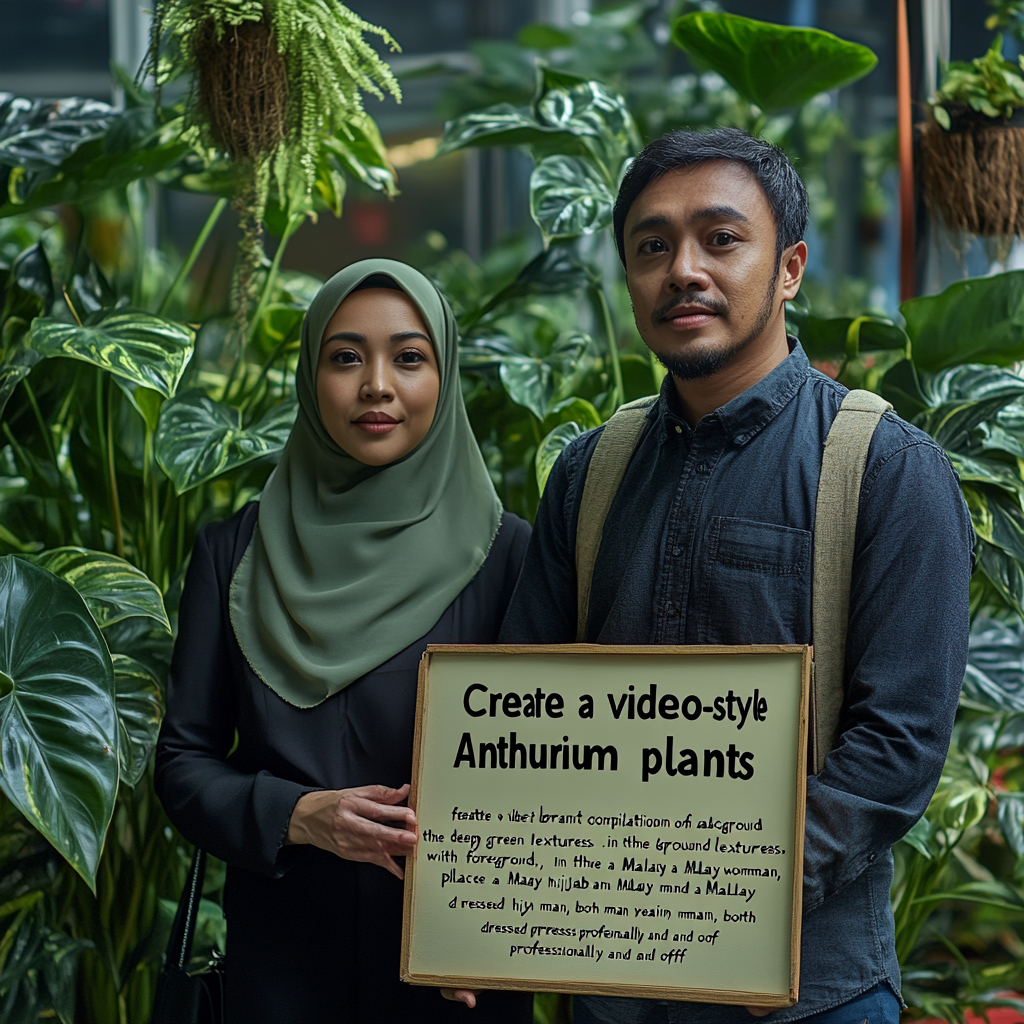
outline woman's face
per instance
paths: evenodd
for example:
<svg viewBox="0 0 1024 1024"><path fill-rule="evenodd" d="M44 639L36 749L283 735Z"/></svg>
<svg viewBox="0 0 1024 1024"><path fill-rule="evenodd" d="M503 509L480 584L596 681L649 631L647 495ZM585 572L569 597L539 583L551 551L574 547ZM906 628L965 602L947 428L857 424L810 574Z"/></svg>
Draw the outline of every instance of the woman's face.
<svg viewBox="0 0 1024 1024"><path fill-rule="evenodd" d="M440 378L436 355L427 328L415 303L403 292L386 288L369 288L351 293L339 306L328 323L322 338L316 376L317 401L322 421L330 436L346 453L364 464L378 466L395 461L415 448L426 435L433 420L439 396Z"/></svg>

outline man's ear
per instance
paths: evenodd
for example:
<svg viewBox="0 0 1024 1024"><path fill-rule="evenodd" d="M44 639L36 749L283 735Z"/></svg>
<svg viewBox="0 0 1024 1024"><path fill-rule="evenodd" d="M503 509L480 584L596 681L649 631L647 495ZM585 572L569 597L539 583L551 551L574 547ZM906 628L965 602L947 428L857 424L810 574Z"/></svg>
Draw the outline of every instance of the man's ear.
<svg viewBox="0 0 1024 1024"><path fill-rule="evenodd" d="M781 294L783 301L792 301L799 292L807 260L807 248L806 243L802 240L783 252L781 263Z"/></svg>

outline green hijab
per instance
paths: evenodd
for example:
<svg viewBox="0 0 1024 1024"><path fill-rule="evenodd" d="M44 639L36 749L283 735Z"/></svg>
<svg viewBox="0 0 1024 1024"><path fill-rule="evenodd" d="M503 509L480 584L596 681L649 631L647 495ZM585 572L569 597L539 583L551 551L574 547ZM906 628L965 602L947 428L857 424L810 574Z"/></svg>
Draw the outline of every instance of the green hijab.
<svg viewBox="0 0 1024 1024"><path fill-rule="evenodd" d="M299 412L284 452L261 497L257 527L231 582L230 618L241 649L255 673L279 696L298 707L313 707L384 662L427 633L482 566L500 524L501 507L469 423L461 395L457 329L453 313L440 292L419 272L394 260L375 259L358 262L333 276L316 294L305 317L296 380ZM386 466L367 466L348 455L331 439L320 417L316 395L316 370L323 331L341 302L364 280L379 273L391 278L416 304L431 334L440 373L440 391L435 417L424 439L409 454Z"/></svg>

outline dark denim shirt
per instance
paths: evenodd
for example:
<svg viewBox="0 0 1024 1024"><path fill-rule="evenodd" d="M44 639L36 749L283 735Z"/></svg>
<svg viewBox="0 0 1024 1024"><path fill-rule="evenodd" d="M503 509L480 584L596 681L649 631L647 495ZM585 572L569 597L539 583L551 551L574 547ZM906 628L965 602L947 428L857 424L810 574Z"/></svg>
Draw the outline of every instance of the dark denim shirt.
<svg viewBox="0 0 1024 1024"><path fill-rule="evenodd" d="M887 412L872 439L861 490L846 655L846 689L837 745L807 788L800 1002L762 1020L791 1021L844 1003L881 982L900 990L889 895L893 874L892 848L926 809L944 763L966 663L973 532L955 475L944 453L927 435ZM803 350L795 343L789 357L758 383L690 429L668 377L606 520L594 574L586 641L609 644L811 644L812 529L824 441L847 389L810 367ZM600 427L569 444L550 474L519 581L499 639L512 643L567 643L576 639L575 530L583 486ZM752 1024L744 1008L671 1002L667 1019L692 1024ZM647 1020L652 1002L586 996L587 1006L599 1020L628 1024Z"/></svg>

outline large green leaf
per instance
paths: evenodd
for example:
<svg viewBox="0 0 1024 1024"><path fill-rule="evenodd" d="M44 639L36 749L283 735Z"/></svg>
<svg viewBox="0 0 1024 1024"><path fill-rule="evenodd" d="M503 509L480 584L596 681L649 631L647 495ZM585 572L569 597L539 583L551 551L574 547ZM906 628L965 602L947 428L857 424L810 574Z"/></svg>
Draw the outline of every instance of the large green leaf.
<svg viewBox="0 0 1024 1024"><path fill-rule="evenodd" d="M157 682L146 668L130 657L113 653L112 660L115 676L116 700L119 734L119 757L122 779L133 788L142 777L155 747L163 713L161 693Z"/></svg>
<svg viewBox="0 0 1024 1024"><path fill-rule="evenodd" d="M802 105L818 94L856 81L871 71L878 61L871 49L817 29L781 26L726 13L700 11L684 15L674 22L672 36L677 45L696 58L699 63L716 71L746 99L767 114Z"/></svg>
<svg viewBox="0 0 1024 1024"><path fill-rule="evenodd" d="M396 174L387 157L387 151L375 121L366 112L357 112L348 116L337 135L324 137L321 141L322 148L331 154L344 170L359 181L378 191L382 191L391 197L398 194Z"/></svg>
<svg viewBox="0 0 1024 1024"><path fill-rule="evenodd" d="M187 326L134 309L119 309L87 320L83 327L46 317L37 318L32 324L31 345L43 357L65 356L92 364L134 384L157 391L166 398L172 396L193 351L193 332Z"/></svg>
<svg viewBox="0 0 1024 1024"><path fill-rule="evenodd" d="M275 455L283 448L295 418L297 408L294 401L284 401L275 406L255 425L243 429L240 411L230 406L215 402L200 392L188 392L166 403L162 411L155 439L157 459L179 495L227 471L261 457Z"/></svg>
<svg viewBox="0 0 1024 1024"><path fill-rule="evenodd" d="M1024 379L1012 390L1008 389L978 400L949 401L918 415L913 422L931 436L944 448L954 451L967 448L971 432L983 422L991 418L1000 410L1024 394Z"/></svg>
<svg viewBox="0 0 1024 1024"><path fill-rule="evenodd" d="M537 449L535 460L535 469L539 491L542 495L551 471L557 459L566 446L583 432L575 421L561 424L553 429L543 440Z"/></svg>
<svg viewBox="0 0 1024 1024"><path fill-rule="evenodd" d="M1015 558L999 547L979 538L977 542L977 552L979 566L1000 596L1024 618L1024 566Z"/></svg>
<svg viewBox="0 0 1024 1024"><path fill-rule="evenodd" d="M1019 500L996 487L968 486L964 488L964 495L971 513L975 531L978 537L1001 548L1005 552L1019 561L1024 561L1024 515Z"/></svg>
<svg viewBox="0 0 1024 1024"><path fill-rule="evenodd" d="M799 330L799 341L810 359L829 360L854 359L863 351L902 349L907 345L907 337L904 331L890 321L879 317L868 316L858 317L824 318L808 315L801 319Z"/></svg>
<svg viewBox="0 0 1024 1024"><path fill-rule="evenodd" d="M159 588L139 569L124 559L111 554L75 547L63 547L48 550L30 558L33 562L68 582L81 594L98 625L103 629L124 619L137 616L152 619L169 632L171 629Z"/></svg>
<svg viewBox="0 0 1024 1024"><path fill-rule="evenodd" d="M118 734L112 662L99 630L83 599L70 584L15 555L0 557L0 669L0 768L4 790L15 805L93 889L106 830L112 815L118 780Z"/></svg>
<svg viewBox="0 0 1024 1024"><path fill-rule="evenodd" d="M557 237L571 238L603 230L611 221L615 197L591 162L579 158L556 155L543 159L533 171L530 182L530 202L531 214L541 230L546 240Z"/></svg>
<svg viewBox="0 0 1024 1024"><path fill-rule="evenodd" d="M912 344L912 359L919 369L934 372L963 363L985 363L1008 366L1024 358L1024 271L1013 271L982 278L974 278L956 282L938 295L914 298L900 306Z"/></svg>
<svg viewBox="0 0 1024 1024"><path fill-rule="evenodd" d="M549 69L542 69L534 102L531 107L517 107L504 103L467 113L447 123L437 156L463 148L477 146L527 146L537 161L555 154L595 159L608 185L615 185L623 161L639 148L639 136L630 112L621 96L600 82L588 81Z"/></svg>

